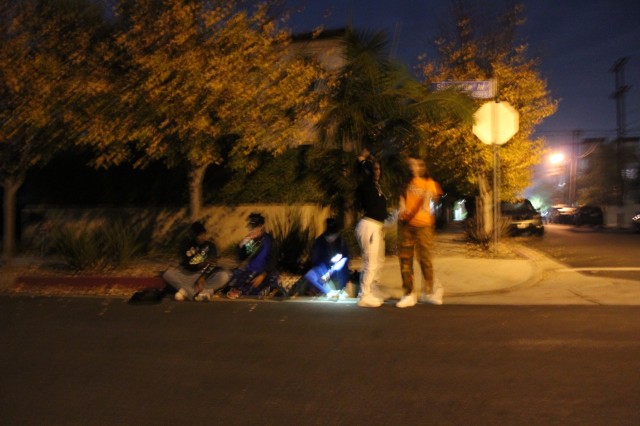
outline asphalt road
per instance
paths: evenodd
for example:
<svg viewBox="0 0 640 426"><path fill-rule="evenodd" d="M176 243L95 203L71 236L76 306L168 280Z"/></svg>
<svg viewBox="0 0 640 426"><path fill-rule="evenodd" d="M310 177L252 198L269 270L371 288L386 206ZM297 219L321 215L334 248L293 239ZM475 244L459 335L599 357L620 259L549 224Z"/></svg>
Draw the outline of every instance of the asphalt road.
<svg viewBox="0 0 640 426"><path fill-rule="evenodd" d="M640 235L629 230L608 229L584 227L576 227L568 225L548 224L545 228L545 234L542 238L538 237L518 237L520 242L543 252L553 258L574 268L578 268L580 272L587 275L627 279L640 281Z"/></svg>
<svg viewBox="0 0 640 426"><path fill-rule="evenodd" d="M168 301L153 306L131 306L118 299L0 297L0 411L3 425L155 425L162 424L359 425L432 424L567 425L637 425L640 421L640 307L508 306L420 305L403 311L389 304L377 309L365 309L344 303L222 301L197 304Z"/></svg>

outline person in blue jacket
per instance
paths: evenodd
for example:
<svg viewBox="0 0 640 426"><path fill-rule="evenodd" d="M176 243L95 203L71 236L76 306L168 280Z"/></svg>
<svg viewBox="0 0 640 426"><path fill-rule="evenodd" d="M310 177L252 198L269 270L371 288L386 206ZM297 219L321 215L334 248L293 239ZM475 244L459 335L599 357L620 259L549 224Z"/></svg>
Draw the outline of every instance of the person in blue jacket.
<svg viewBox="0 0 640 426"><path fill-rule="evenodd" d="M233 299L245 295L256 296L254 295L265 296L278 289L277 251L274 239L265 229L265 219L260 213L251 213L247 218L248 234L239 242L237 250L238 258L241 263L232 273L231 279L227 285L226 297Z"/></svg>

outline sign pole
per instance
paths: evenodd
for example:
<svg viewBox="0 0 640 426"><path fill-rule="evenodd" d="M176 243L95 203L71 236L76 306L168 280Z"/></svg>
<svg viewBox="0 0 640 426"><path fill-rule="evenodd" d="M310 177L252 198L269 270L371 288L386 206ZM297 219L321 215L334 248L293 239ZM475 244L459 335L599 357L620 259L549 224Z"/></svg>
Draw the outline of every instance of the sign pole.
<svg viewBox="0 0 640 426"><path fill-rule="evenodd" d="M493 235L493 255L497 257L497 248L499 239L500 217L500 199L501 171L499 149L498 145L502 145L512 138L517 133L519 126L519 113L507 102L499 102L499 96L496 95L493 101L486 102L478 109L474 115L475 123L472 129L473 132L483 144L492 145L493 151L493 207L492 211ZM498 83L495 79L496 93L498 92Z"/></svg>
<svg viewBox="0 0 640 426"><path fill-rule="evenodd" d="M499 237L498 227L500 214L499 195L500 181L499 176L500 170L498 146L496 133L499 125L498 118L498 114L494 112L492 115L492 135L493 157L493 237L493 256L497 257ZM495 108L495 103L491 105Z"/></svg>

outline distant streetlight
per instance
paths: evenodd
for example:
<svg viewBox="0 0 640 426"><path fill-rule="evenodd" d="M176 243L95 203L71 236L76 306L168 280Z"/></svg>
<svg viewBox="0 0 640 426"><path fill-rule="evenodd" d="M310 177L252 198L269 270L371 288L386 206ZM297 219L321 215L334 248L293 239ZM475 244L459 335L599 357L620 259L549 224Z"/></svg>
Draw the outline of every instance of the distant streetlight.
<svg viewBox="0 0 640 426"><path fill-rule="evenodd" d="M552 172L553 175L558 175L558 187L563 188L563 192L568 189L568 193L564 194L565 199L571 207L575 204L576 178L576 168L574 156L567 156L562 152L554 152L548 157L549 163L555 168ZM568 180L568 188L564 189L567 185Z"/></svg>
<svg viewBox="0 0 640 426"><path fill-rule="evenodd" d="M549 162L553 165L559 165L564 163L565 159L565 155L561 152L557 152L552 154L549 156Z"/></svg>

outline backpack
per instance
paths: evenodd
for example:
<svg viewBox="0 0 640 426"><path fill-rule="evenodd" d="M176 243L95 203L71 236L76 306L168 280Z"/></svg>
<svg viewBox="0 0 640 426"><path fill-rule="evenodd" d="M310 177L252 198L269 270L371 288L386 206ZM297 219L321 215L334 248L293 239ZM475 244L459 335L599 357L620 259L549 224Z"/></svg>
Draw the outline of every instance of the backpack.
<svg viewBox="0 0 640 426"><path fill-rule="evenodd" d="M157 304L161 302L165 295L165 291L163 289L153 288L148 288L135 292L131 297L127 304L136 305L142 305Z"/></svg>

